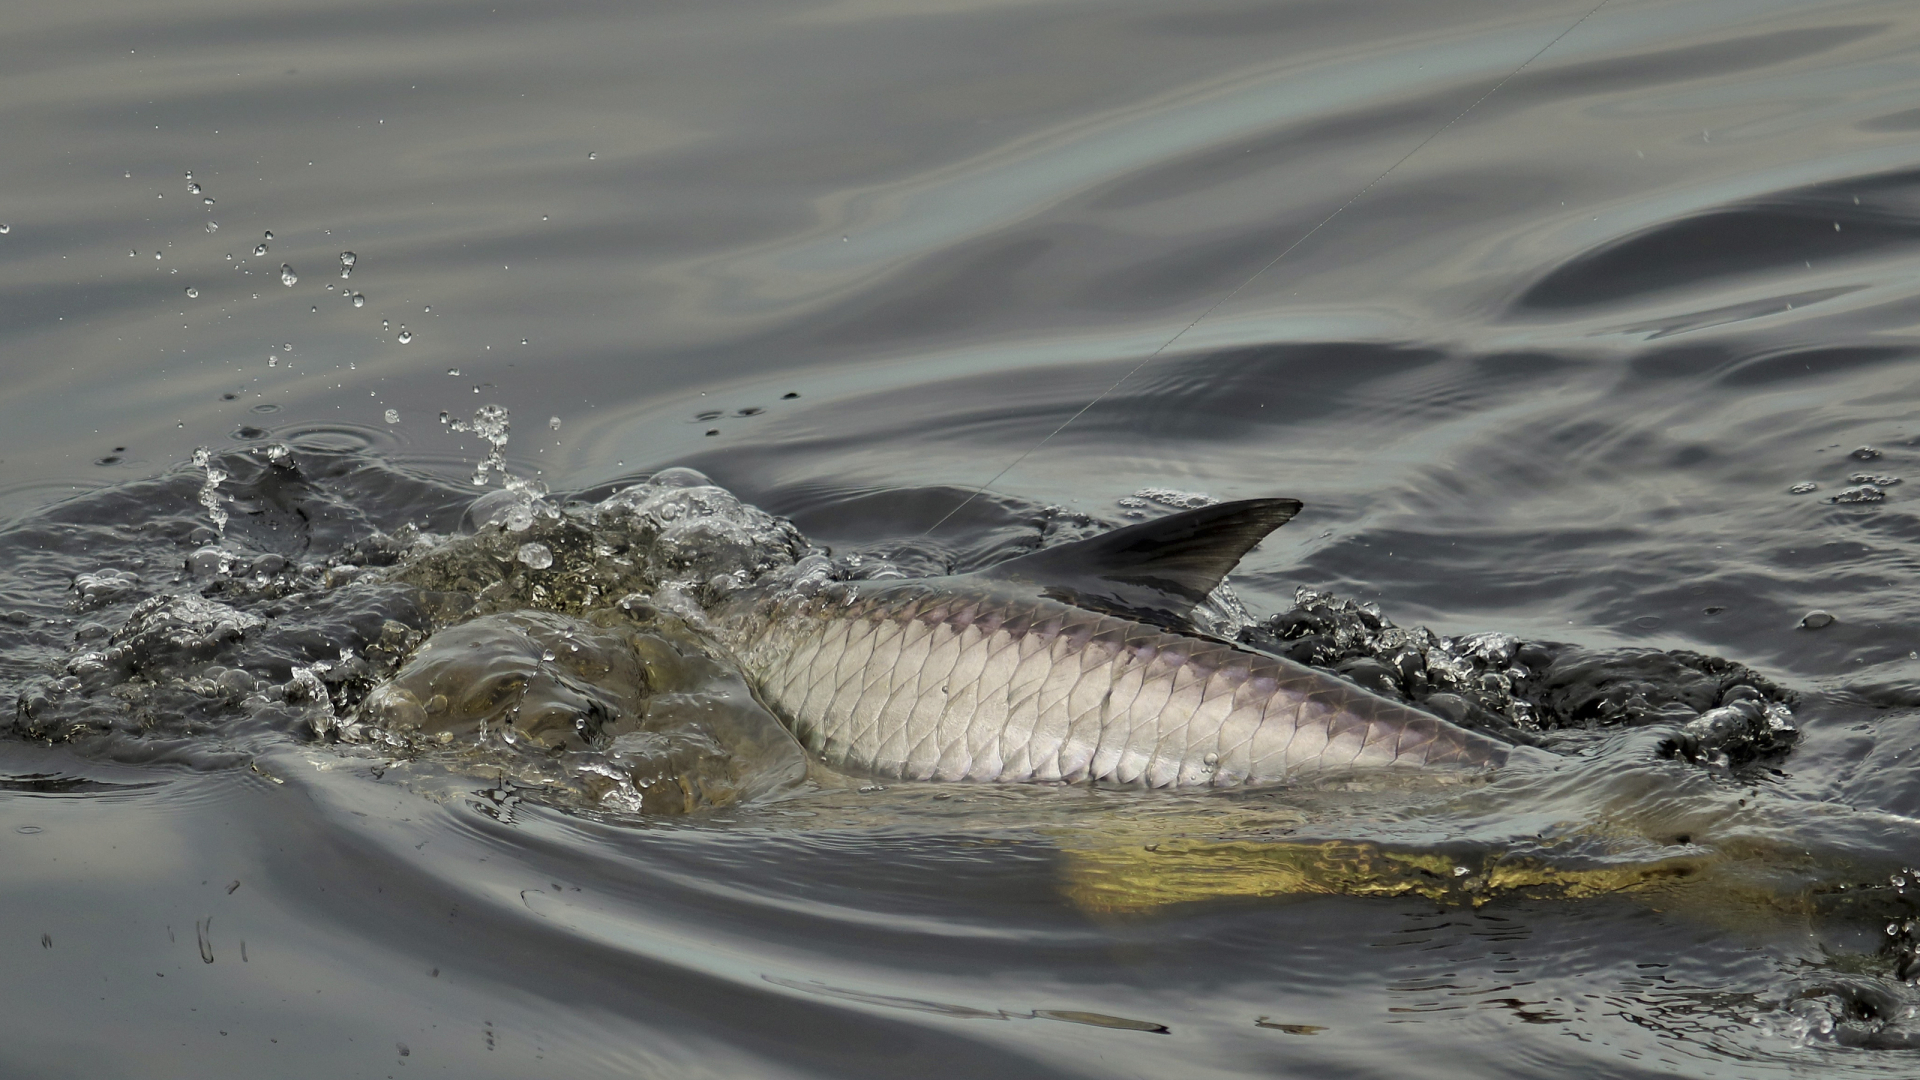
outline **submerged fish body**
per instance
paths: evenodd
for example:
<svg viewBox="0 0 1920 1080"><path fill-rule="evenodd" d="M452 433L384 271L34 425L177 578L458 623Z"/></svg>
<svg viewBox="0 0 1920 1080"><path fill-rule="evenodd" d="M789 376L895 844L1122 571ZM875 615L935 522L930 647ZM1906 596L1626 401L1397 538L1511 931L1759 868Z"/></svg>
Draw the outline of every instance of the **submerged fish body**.
<svg viewBox="0 0 1920 1080"><path fill-rule="evenodd" d="M877 776L917 780L1117 782L1157 787L1227 786L1278 781L1305 772L1381 766L1492 766L1507 760L1507 745L1290 661L1179 630L1180 618L1265 533L1291 516L1297 502L1262 500L1190 512L1030 556L980 574L917 580L843 583L739 601L721 620L737 659L762 699L808 750L829 764Z"/></svg>

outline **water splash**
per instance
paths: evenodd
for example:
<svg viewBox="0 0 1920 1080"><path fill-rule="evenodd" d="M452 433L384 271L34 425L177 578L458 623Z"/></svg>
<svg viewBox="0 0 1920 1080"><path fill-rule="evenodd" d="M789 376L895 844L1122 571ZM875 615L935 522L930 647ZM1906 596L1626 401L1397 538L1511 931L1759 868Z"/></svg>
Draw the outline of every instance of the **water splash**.
<svg viewBox="0 0 1920 1080"><path fill-rule="evenodd" d="M223 538L229 517L227 510L221 505L222 498L218 490L219 484L228 478L228 473L216 465L208 448L202 447L194 451L193 464L204 471L204 482L199 494L199 502L206 510L215 527L216 533Z"/></svg>
<svg viewBox="0 0 1920 1080"><path fill-rule="evenodd" d="M504 485L509 479L504 458L504 448L510 437L510 412L504 407L492 403L476 409L471 421L453 421L448 425L450 431L476 434L488 443L489 448L486 455L476 466L471 482L476 486L486 486L490 473L498 473Z"/></svg>

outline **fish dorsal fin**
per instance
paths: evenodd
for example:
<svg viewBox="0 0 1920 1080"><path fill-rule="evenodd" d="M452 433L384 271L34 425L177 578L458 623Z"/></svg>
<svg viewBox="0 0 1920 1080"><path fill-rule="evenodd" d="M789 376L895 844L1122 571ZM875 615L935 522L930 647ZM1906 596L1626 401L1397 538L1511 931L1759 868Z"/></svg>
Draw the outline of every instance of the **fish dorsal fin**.
<svg viewBox="0 0 1920 1080"><path fill-rule="evenodd" d="M1034 587L1044 594L1076 605L1172 625L1185 625L1189 615L1255 545L1298 513L1303 504L1294 499L1251 499L1198 508L1019 557L978 572L975 577Z"/></svg>

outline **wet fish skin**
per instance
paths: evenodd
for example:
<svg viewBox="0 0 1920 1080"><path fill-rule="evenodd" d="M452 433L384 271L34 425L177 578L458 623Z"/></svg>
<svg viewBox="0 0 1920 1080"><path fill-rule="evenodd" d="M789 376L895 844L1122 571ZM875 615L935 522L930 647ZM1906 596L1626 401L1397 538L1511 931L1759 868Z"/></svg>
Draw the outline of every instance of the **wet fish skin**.
<svg viewBox="0 0 1920 1080"><path fill-rule="evenodd" d="M808 750L831 765L882 777L918 780L1114 782L1157 787L1232 786L1272 782L1309 772L1376 766L1496 766L1507 761L1509 746L1290 661L968 577L828 585L812 595L743 600L722 620L736 657L762 699Z"/></svg>

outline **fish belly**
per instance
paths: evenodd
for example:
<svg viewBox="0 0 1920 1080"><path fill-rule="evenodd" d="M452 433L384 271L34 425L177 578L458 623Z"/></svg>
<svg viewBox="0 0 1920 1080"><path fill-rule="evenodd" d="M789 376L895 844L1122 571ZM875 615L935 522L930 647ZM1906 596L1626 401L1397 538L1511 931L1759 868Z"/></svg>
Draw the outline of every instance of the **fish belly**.
<svg viewBox="0 0 1920 1080"><path fill-rule="evenodd" d="M1494 765L1506 760L1506 745L1285 660L1042 599L1014 601L903 590L862 598L825 596L779 606L739 650L760 695L807 749L831 765L890 778L958 781L1105 781L1161 787L1266 783L1304 772L1373 766Z"/></svg>

